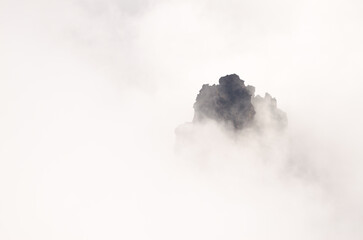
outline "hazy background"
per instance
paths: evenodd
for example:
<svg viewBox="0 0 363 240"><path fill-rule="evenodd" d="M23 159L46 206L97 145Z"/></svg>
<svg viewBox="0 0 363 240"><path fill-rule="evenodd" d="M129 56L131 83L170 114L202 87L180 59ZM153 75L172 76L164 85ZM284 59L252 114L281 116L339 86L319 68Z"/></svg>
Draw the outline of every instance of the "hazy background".
<svg viewBox="0 0 363 240"><path fill-rule="evenodd" d="M363 45L363 3L359 1L214 1L164 0L14 1L0 0L0 239L320 239L363 239L362 149L363 121L361 90ZM205 126L186 155L175 154L175 127L192 119L195 98L203 83L215 84L220 77L235 72L261 94L268 92L278 99L278 106L288 114L289 129L284 143L266 140L265 146L245 138L237 143L229 139L215 126ZM286 170L287 159L293 159L292 171Z"/></svg>

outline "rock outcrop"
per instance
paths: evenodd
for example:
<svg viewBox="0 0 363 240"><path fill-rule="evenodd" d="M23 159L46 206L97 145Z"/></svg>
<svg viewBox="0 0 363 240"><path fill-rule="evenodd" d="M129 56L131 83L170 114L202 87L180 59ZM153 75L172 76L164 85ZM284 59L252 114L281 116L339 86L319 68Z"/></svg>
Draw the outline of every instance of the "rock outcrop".
<svg viewBox="0 0 363 240"><path fill-rule="evenodd" d="M251 127L265 128L270 126L275 127L282 128L286 126L287 122L286 114L277 108L277 104L276 99L271 97L267 92L263 99L260 95L255 96L255 88L252 86L245 86L244 81L240 79L238 75L232 74L219 78L219 84L210 86L212 85L204 84L197 97L194 106L195 113L194 114L193 122L202 122L209 119L224 123L230 125L236 130L240 130L244 128Z"/></svg>

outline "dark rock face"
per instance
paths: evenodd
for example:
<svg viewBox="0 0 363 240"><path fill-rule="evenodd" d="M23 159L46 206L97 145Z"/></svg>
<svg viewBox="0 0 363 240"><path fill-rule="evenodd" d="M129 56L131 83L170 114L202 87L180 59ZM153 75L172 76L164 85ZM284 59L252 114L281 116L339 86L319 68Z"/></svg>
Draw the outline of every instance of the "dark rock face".
<svg viewBox="0 0 363 240"><path fill-rule="evenodd" d="M238 75L234 74L219 78L219 85L203 85L202 88L197 96L194 106L195 112L193 122L202 122L203 120L210 119L220 122L230 124L237 130L252 126L264 127L268 125L272 125L285 126L287 122L285 113L278 109L277 108L276 99L273 98L267 93L264 98L258 96L254 97L255 88L252 86L245 86L244 81L240 79Z"/></svg>
<svg viewBox="0 0 363 240"><path fill-rule="evenodd" d="M250 92L244 84L244 81L239 78L235 73L231 75L228 75L219 79L219 85L203 85L197 97L194 105L195 113L193 122L202 121L205 119L212 119L218 121L223 121L232 124L234 128L241 129L251 123L255 115L255 111L251 101L252 96Z"/></svg>

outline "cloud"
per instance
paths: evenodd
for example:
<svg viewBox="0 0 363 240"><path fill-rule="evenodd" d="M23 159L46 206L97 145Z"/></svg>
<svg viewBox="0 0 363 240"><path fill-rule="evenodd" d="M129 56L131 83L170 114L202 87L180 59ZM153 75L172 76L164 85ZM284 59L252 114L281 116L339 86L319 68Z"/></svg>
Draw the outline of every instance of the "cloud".
<svg viewBox="0 0 363 240"><path fill-rule="evenodd" d="M1 67L0 82L0 239L203 239L342 239L361 240L363 208L361 136L363 132L360 105L362 41L360 3L353 1L333 1L328 5L321 1L216 1L212 0L92 1L4 1L0 3ZM254 109L254 127L230 131L216 121L196 121L183 129L184 136L175 138L174 130L180 123L193 119L193 103L203 83L212 86L223 74L236 72L256 87L256 94L264 95L260 111L257 96L250 98ZM273 98L263 94L268 91L278 98L278 107L288 112L289 124L285 131L276 130L270 108L275 106Z"/></svg>

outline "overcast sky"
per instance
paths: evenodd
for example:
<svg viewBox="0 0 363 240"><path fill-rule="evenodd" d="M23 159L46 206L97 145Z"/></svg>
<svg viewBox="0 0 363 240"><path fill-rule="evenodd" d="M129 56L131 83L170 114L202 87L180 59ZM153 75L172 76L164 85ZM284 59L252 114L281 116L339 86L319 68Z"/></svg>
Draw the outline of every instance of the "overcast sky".
<svg viewBox="0 0 363 240"><path fill-rule="evenodd" d="M363 114L362 110L363 2L350 0L319 0L293 1L281 0L227 1L205 0L76 0L54 1L45 0L21 1L0 0L0 239L283 239L363 239L363 209L362 170L363 151L361 147ZM250 162L264 158L260 146L240 148L215 129L197 138L194 148L212 148L210 155L201 157L194 150L188 157L175 155L175 128L192 119L195 98L203 83L217 84L219 77L236 72L247 84L255 86L258 94L268 93L277 98L278 106L286 112L289 120L288 134L289 156L299 162L310 175L281 180L277 168ZM274 159L286 158L284 145L267 142L277 154ZM204 162L210 162L212 167L205 169Z"/></svg>

